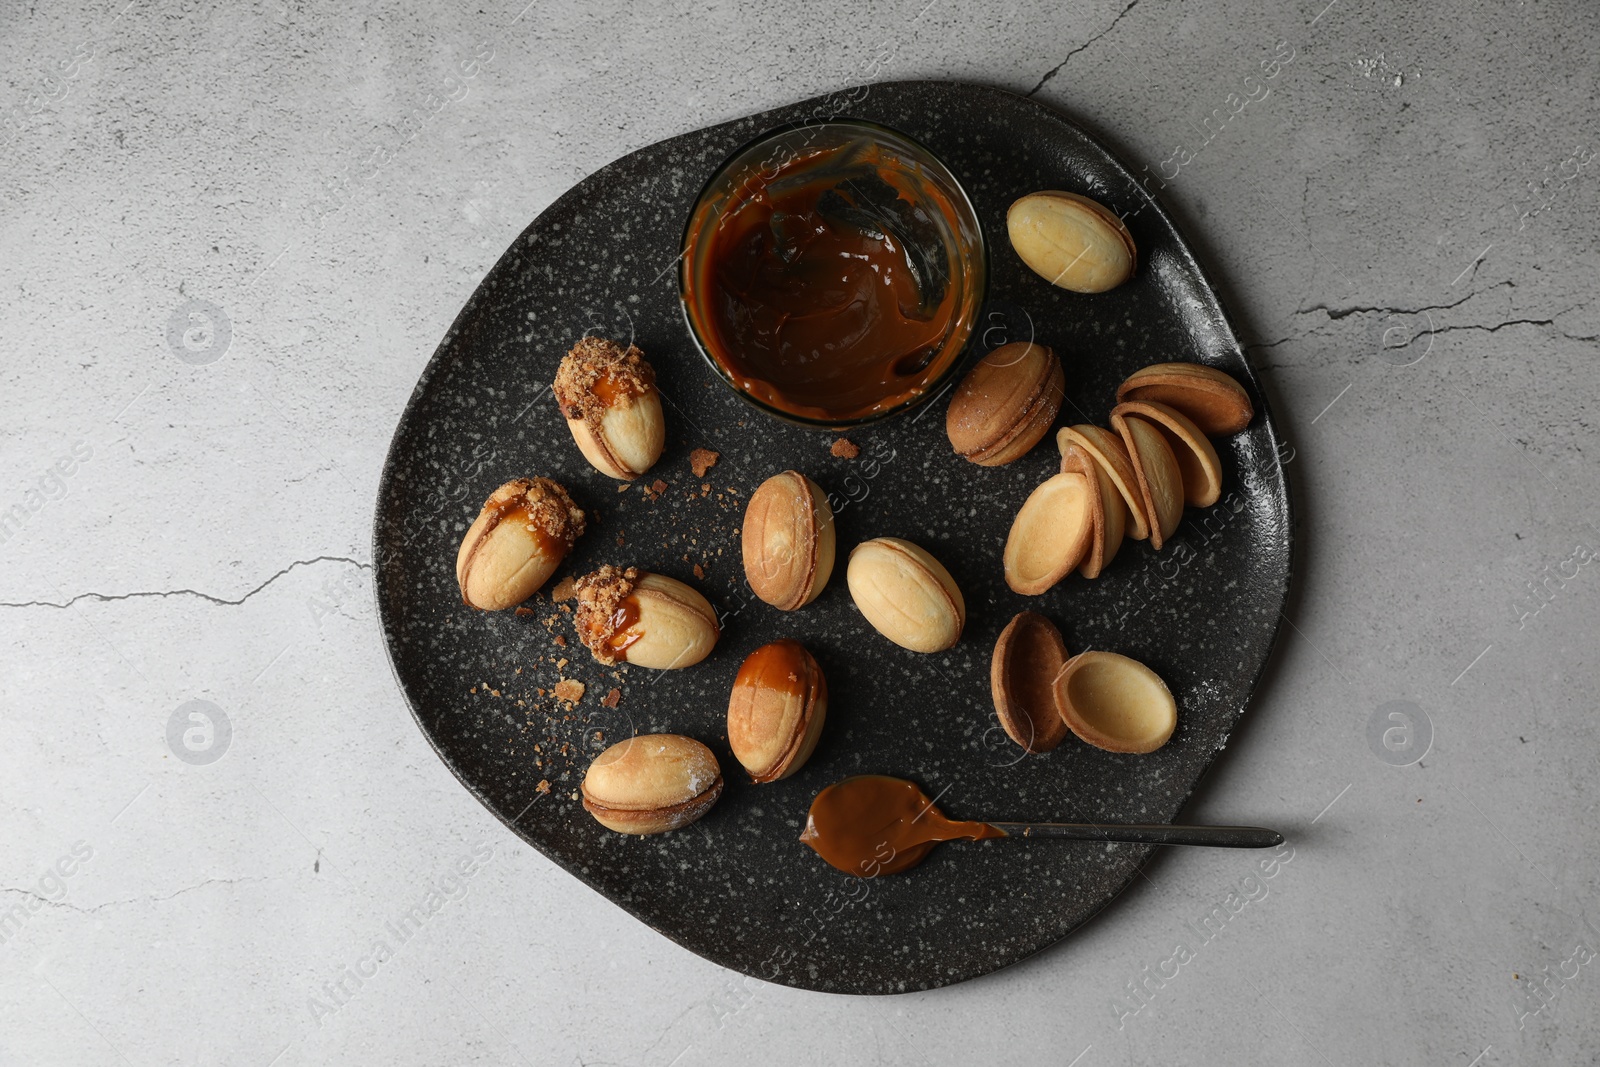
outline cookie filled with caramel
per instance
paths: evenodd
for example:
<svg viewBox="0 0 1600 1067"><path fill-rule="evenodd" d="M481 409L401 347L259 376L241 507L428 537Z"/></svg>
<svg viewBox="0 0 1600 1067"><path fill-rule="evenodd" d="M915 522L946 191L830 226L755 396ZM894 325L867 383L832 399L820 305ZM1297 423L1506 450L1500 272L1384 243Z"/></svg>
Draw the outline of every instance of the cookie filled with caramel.
<svg viewBox="0 0 1600 1067"><path fill-rule="evenodd" d="M580 340L560 363L551 389L577 445L590 463L604 475L631 481L655 464L665 445L665 419L653 369L636 346L627 346L602 338L586 336Z"/></svg>
<svg viewBox="0 0 1600 1067"><path fill-rule="evenodd" d="M573 621L578 635L597 662L607 665L623 662L654 669L681 669L698 663L710 653L721 633L716 611L702 594L687 584L667 576L608 564L574 582L577 605Z"/></svg>

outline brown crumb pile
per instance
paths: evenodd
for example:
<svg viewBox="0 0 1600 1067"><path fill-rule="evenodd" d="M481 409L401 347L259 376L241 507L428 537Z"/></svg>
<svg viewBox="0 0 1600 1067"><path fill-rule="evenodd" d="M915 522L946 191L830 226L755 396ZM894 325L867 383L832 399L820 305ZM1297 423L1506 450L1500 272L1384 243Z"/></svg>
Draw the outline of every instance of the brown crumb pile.
<svg viewBox="0 0 1600 1067"><path fill-rule="evenodd" d="M586 690L585 684L579 681L571 679L563 679L556 684L553 690L554 695L560 700L569 704L575 704L581 700Z"/></svg>
<svg viewBox="0 0 1600 1067"><path fill-rule="evenodd" d="M654 371L638 348L631 345L625 349L616 342L596 337L585 337L577 342L560 364L551 387L563 415L570 420L582 420L596 428L608 405L599 396L596 387L603 380L607 381L621 399L645 394L656 385Z"/></svg>
<svg viewBox="0 0 1600 1067"><path fill-rule="evenodd" d="M623 601L632 593L640 575L638 568L623 569L607 563L595 572L578 579L575 586L578 604L575 619L575 626L579 637L599 662L610 665L617 661L606 644L616 633L616 615Z"/></svg>
<svg viewBox="0 0 1600 1067"><path fill-rule="evenodd" d="M486 505L499 507L500 521L524 521L529 529L541 531L551 538L569 547L585 532L586 514L572 500L563 486L550 478L538 477L530 479L517 479L504 485L492 495ZM484 530L485 535L498 523L493 523Z"/></svg>
<svg viewBox="0 0 1600 1067"><path fill-rule="evenodd" d="M690 455L691 467L696 478L704 478L707 472L718 462L720 455L717 451L701 448L695 448Z"/></svg>
<svg viewBox="0 0 1600 1067"><path fill-rule="evenodd" d="M831 448L831 454L837 458L854 459L860 455L860 447L848 439L842 437L835 440Z"/></svg>

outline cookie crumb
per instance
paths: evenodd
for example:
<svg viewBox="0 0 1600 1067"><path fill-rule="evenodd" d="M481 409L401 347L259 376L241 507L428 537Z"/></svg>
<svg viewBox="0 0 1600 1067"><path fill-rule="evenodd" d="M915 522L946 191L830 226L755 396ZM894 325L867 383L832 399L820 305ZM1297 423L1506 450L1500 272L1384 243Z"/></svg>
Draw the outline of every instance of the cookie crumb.
<svg viewBox="0 0 1600 1067"><path fill-rule="evenodd" d="M608 692L601 702L603 706L610 708L616 708L620 702L621 694L618 688L613 687Z"/></svg>
<svg viewBox="0 0 1600 1067"><path fill-rule="evenodd" d="M553 692L556 697L566 703L574 704L581 700L586 690L584 683L571 679L562 679L554 688Z"/></svg>
<svg viewBox="0 0 1600 1067"><path fill-rule="evenodd" d="M552 600L558 603L574 599L576 595L576 587L575 580L569 576L561 579L554 588L551 593Z"/></svg>
<svg viewBox="0 0 1600 1067"><path fill-rule="evenodd" d="M626 598L631 595L641 573L635 568L624 569L608 564L582 579L577 590L578 609L574 619L578 636L600 663L607 665L615 664L616 660L608 643L618 628L618 609Z"/></svg>
<svg viewBox="0 0 1600 1067"><path fill-rule="evenodd" d="M533 609L526 607L517 607L514 614L518 617L525 617L532 616L534 613Z"/></svg>
<svg viewBox="0 0 1600 1067"><path fill-rule="evenodd" d="M554 636L553 640L556 645L560 647L567 647L567 641L565 635L558 634Z"/></svg>
<svg viewBox="0 0 1600 1067"><path fill-rule="evenodd" d="M536 786L537 792L541 794L548 794L551 790L551 785L547 779L541 779Z"/></svg>
<svg viewBox="0 0 1600 1067"><path fill-rule="evenodd" d="M847 438L841 437L834 441L831 448L831 454L837 458L854 459L860 455L860 448Z"/></svg>
<svg viewBox="0 0 1600 1067"><path fill-rule="evenodd" d="M697 579L705 579L705 571L701 564L695 563L693 566L693 573Z"/></svg>
<svg viewBox="0 0 1600 1067"><path fill-rule="evenodd" d="M708 470L715 466L721 455L716 451L703 448L695 448L690 455L691 467L696 478L704 478Z"/></svg>
<svg viewBox="0 0 1600 1067"><path fill-rule="evenodd" d="M645 394L656 386L653 369L636 346L630 345L625 349L618 342L588 335L579 340L559 365L551 387L564 418L583 421L596 429L612 400L602 399L599 387L605 382L609 393L631 398Z"/></svg>
<svg viewBox="0 0 1600 1067"><path fill-rule="evenodd" d="M668 484L664 481L660 479L656 479L650 487L651 492L658 496L666 491Z"/></svg>

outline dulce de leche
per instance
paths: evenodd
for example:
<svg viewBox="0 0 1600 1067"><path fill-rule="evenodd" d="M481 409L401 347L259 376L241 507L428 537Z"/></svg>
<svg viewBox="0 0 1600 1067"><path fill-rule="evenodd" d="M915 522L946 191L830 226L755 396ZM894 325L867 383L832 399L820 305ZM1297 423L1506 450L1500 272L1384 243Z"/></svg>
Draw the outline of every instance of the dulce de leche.
<svg viewBox="0 0 1600 1067"><path fill-rule="evenodd" d="M683 299L703 349L738 390L777 413L804 421L843 425L899 410L922 395L954 365L970 331L973 293L982 287L980 271L949 238L959 206L944 192L871 141L800 150L782 163L746 173L720 204L720 213L690 221L694 246L683 275Z"/></svg>
<svg viewBox="0 0 1600 1067"><path fill-rule="evenodd" d="M944 815L914 782L887 776L866 775L847 778L822 790L812 803L800 840L815 850L829 864L840 870L863 878L902 872L921 862L936 843L958 839L979 840L1008 836L1004 831L988 823L953 820Z"/></svg>

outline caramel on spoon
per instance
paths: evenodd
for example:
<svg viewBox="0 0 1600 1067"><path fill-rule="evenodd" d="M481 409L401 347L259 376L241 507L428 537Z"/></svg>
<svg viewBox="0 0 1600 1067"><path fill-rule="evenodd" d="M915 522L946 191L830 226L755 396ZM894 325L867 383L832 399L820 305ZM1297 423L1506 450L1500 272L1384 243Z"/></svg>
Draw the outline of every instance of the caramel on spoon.
<svg viewBox="0 0 1600 1067"><path fill-rule="evenodd" d="M800 839L836 869L861 877L900 873L918 864L937 842L1012 837L1249 848L1275 847L1284 840L1278 832L1258 827L960 821L947 818L914 782L882 775L863 775L844 779L823 789L813 801Z"/></svg>

